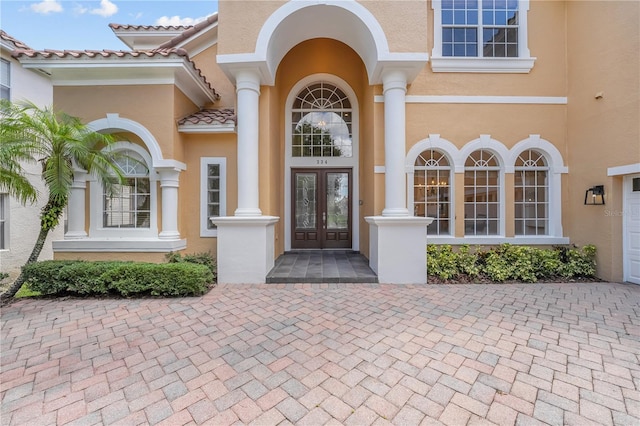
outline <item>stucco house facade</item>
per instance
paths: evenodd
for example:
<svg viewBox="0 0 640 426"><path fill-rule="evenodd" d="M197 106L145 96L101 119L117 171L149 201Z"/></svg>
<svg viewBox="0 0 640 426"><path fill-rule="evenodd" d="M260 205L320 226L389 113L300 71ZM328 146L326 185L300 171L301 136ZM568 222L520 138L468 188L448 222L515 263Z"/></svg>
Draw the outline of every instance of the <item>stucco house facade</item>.
<svg viewBox="0 0 640 426"><path fill-rule="evenodd" d="M41 196L37 203L22 205L19 201L0 191L0 272L9 273L10 279L14 278L19 274L21 266L25 264L37 239L40 229L40 212L46 201L46 196ZM25 43L0 30L0 59L2 79L1 83L2 99L6 99L16 102L27 100L41 107L50 106L53 102L53 86L48 76L35 70L23 68L18 60L11 56L17 50L31 49ZM39 260L53 259L52 241L64 239L64 226L62 221L49 235L41 253ZM24 169L32 183L40 195L46 195L46 189L41 177L41 166L37 164L24 164Z"/></svg>
<svg viewBox="0 0 640 426"><path fill-rule="evenodd" d="M107 197L82 169L76 172L65 237L53 242L55 258L162 260L166 251L216 252L221 283L263 282L277 255L300 249L346 249L364 253L381 282L417 283L426 281L425 244L595 244L598 249L598 273L603 279L640 283L640 58L639 4L635 2L493 0L293 1L219 1L219 12L193 27L164 27L111 24L112 31L130 48L126 51L14 51L13 56L24 68L44 70L51 77L55 107L82 118L98 131L116 134L121 140L113 149L125 150L139 161L119 165L129 178L119 197Z"/></svg>

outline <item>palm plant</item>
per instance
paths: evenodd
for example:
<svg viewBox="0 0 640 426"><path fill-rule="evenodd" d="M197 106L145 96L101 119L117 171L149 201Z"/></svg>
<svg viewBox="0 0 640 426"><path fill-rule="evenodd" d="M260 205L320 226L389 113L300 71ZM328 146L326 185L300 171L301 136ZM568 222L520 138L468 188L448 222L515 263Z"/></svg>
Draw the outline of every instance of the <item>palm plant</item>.
<svg viewBox="0 0 640 426"><path fill-rule="evenodd" d="M104 148L114 142L112 137L92 130L78 118L62 113L57 113L51 108L41 108L32 103L13 104L4 100L0 105L0 189L4 189L24 203L35 200L38 196L30 182L23 176L21 162L36 161L42 165L42 176L47 192L47 201L40 214L40 232L26 264L37 261L49 232L56 227L67 204L73 181L74 168L82 169L93 175L97 180L109 189L113 183L122 182L122 174L115 161L117 155ZM0 302L11 299L24 283L24 277L22 273L0 298Z"/></svg>

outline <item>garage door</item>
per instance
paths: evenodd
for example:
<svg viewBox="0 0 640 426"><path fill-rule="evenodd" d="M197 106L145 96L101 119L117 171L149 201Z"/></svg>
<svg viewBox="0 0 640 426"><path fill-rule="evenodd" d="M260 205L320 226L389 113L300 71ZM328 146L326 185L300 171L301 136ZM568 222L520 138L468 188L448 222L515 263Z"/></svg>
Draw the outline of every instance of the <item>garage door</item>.
<svg viewBox="0 0 640 426"><path fill-rule="evenodd" d="M640 284L640 175L625 176L623 188L624 192L623 235L623 243L624 277L625 281Z"/></svg>

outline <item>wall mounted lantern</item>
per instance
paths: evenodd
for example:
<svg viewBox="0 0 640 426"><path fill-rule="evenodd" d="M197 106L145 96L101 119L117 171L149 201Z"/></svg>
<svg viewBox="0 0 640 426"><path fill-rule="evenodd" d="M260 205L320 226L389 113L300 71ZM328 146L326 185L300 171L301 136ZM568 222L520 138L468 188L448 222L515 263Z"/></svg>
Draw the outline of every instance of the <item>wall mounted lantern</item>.
<svg viewBox="0 0 640 426"><path fill-rule="evenodd" d="M596 185L586 190L585 194L584 205L605 205L604 193L605 195L604 189L604 185Z"/></svg>

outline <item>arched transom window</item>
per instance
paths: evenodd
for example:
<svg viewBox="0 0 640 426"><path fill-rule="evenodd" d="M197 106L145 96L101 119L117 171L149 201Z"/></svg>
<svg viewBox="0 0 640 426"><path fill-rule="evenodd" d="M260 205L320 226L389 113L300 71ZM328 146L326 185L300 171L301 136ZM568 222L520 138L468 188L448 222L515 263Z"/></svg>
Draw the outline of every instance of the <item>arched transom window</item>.
<svg viewBox="0 0 640 426"><path fill-rule="evenodd" d="M294 101L292 109L292 157L352 157L352 108L349 99L341 89L328 82L317 82L307 86L299 92Z"/></svg>
<svg viewBox="0 0 640 426"><path fill-rule="evenodd" d="M526 150L518 157L515 164L515 235L548 235L549 223L549 200L548 166L544 155L535 150Z"/></svg>
<svg viewBox="0 0 640 426"><path fill-rule="evenodd" d="M487 150L482 149L472 152L465 162L464 194L465 220L465 235L498 235L500 231L500 165L494 153Z"/></svg>
<svg viewBox="0 0 640 426"><path fill-rule="evenodd" d="M145 160L137 153L130 150L122 151L116 162L125 178L123 183L115 185L110 192L104 191L103 216L103 228L150 228L151 196L149 173Z"/></svg>
<svg viewBox="0 0 640 426"><path fill-rule="evenodd" d="M431 235L449 235L451 228L450 216L451 208L451 166L446 156L438 150L424 150L417 158L414 167L414 216L433 217L433 221L427 228L427 233Z"/></svg>

